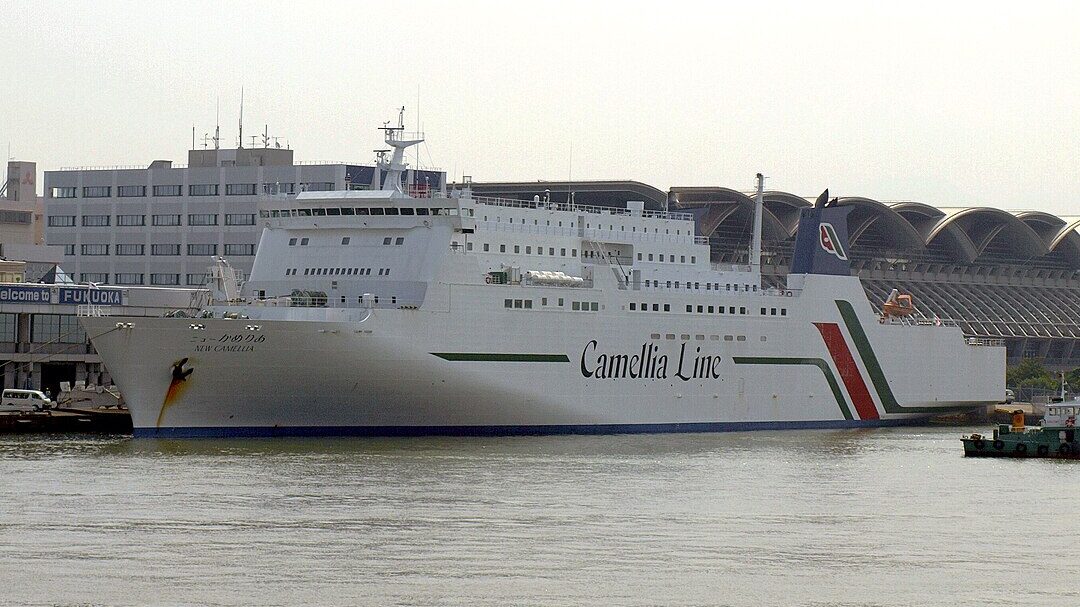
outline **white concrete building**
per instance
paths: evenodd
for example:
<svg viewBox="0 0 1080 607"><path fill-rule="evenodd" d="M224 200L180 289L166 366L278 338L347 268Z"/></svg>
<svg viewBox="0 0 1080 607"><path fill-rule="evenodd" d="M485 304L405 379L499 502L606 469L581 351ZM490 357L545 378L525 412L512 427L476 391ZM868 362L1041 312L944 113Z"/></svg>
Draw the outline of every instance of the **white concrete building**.
<svg viewBox="0 0 1080 607"><path fill-rule="evenodd" d="M225 256L235 268L245 274L250 272L262 227L257 218L262 203L308 191L378 188L385 172L374 167L341 163L307 164L294 162L293 149L255 148L189 150L187 166L160 159L147 167L73 168L45 172L46 243L63 247L63 268L77 281L119 285L202 286L212 256ZM419 188L441 188L445 183L445 173L430 171L408 171L405 182Z"/></svg>

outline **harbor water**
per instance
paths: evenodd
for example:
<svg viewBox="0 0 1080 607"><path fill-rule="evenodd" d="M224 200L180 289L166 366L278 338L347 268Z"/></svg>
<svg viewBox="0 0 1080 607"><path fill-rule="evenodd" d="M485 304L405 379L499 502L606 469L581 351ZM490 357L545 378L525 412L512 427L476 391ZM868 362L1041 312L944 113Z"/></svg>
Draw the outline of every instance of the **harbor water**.
<svg viewBox="0 0 1080 607"><path fill-rule="evenodd" d="M1080 602L1080 461L964 459L959 436L987 428L904 428L900 429L668 435L481 438L221 440L165 441L83 436L0 436L0 605L811 605L1065 605Z"/></svg>

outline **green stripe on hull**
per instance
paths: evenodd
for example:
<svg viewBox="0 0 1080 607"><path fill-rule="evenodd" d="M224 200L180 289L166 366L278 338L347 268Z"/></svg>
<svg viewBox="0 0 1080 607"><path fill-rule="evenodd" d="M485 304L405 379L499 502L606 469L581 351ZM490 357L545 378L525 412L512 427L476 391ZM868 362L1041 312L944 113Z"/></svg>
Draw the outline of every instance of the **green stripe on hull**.
<svg viewBox="0 0 1080 607"><path fill-rule="evenodd" d="M854 420L852 414L833 372L825 360L820 358L774 357L734 357L734 364L781 365L812 365L818 367L824 375L831 389L835 399L843 414L845 420Z"/></svg>
<svg viewBox="0 0 1080 607"><path fill-rule="evenodd" d="M433 355L448 361L485 362L532 362L555 363L569 363L569 358L564 354L536 354L492 353L430 353Z"/></svg>
<svg viewBox="0 0 1080 607"><path fill-rule="evenodd" d="M940 407L906 407L899 404L893 394L877 358L854 309L850 302L842 300L834 300L864 364L886 413L894 414L913 413L942 413L947 411Z"/></svg>

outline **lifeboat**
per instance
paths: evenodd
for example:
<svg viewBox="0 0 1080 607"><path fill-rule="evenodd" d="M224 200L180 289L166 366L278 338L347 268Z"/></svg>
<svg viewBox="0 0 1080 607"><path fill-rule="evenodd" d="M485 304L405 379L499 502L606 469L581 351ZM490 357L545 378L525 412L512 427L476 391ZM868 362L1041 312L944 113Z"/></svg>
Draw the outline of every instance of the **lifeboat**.
<svg viewBox="0 0 1080 607"><path fill-rule="evenodd" d="M909 316L915 313L912 296L908 294L900 294L897 289L893 289L883 305L882 310L884 316L889 317L902 317Z"/></svg>

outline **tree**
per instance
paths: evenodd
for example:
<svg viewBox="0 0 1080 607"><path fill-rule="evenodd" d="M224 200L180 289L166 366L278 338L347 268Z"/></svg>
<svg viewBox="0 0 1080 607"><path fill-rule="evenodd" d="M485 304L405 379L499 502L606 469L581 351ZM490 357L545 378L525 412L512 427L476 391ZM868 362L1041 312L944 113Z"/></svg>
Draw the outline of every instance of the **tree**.
<svg viewBox="0 0 1080 607"><path fill-rule="evenodd" d="M1033 388L1053 390L1058 384L1054 377L1048 372L1039 360L1032 358L1024 360L1016 366L1007 369L1006 380L1007 385L1022 388Z"/></svg>

